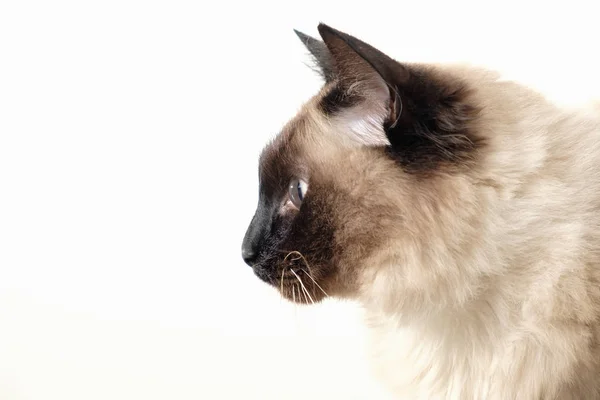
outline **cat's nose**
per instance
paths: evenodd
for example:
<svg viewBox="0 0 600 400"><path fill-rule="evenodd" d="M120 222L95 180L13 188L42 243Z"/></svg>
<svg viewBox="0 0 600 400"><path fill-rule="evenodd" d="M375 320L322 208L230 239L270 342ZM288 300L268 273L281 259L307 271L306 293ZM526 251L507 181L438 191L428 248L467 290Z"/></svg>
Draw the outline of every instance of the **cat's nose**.
<svg viewBox="0 0 600 400"><path fill-rule="evenodd" d="M269 225L270 219L268 209L266 212L260 204L245 234L242 244L242 257L246 264L250 266L255 265L261 254L261 244L264 243L264 238L270 233Z"/></svg>
<svg viewBox="0 0 600 400"><path fill-rule="evenodd" d="M251 266L253 265L255 260L256 260L257 256L256 252L253 249L245 247L243 248L242 249L242 257L245 263Z"/></svg>

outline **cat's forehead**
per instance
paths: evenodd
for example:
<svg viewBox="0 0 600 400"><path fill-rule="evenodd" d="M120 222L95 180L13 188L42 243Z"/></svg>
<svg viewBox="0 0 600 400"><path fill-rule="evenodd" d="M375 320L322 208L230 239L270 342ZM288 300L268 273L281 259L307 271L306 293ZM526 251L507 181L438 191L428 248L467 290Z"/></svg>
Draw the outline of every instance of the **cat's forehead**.
<svg viewBox="0 0 600 400"><path fill-rule="evenodd" d="M344 163L343 158L351 151L361 147L366 143L377 144L373 139L372 129L368 120L361 120L353 115L351 111L341 112L331 109L331 97L337 95L337 87L333 84L327 84L316 95L303 105L296 115L284 125L281 130L262 151L259 163L261 183L268 185L277 186L287 185L287 181L293 177L308 178L308 174L339 167Z"/></svg>
<svg viewBox="0 0 600 400"><path fill-rule="evenodd" d="M297 162L307 154L316 149L323 146L324 142L329 141L329 132L332 127L331 121L327 120L320 107L323 97L323 90L306 103L305 103L293 118L287 122L281 130L263 150L260 159L261 166L266 167L274 164L282 168L293 161Z"/></svg>
<svg viewBox="0 0 600 400"><path fill-rule="evenodd" d="M283 129L279 132L263 150L261 154L259 164L261 181L278 181L282 179L286 179L290 176L296 173L295 169L300 169L305 160L305 156L310 150L309 148L318 132L309 128L311 124L307 121L309 117L306 112L302 111L285 125Z"/></svg>

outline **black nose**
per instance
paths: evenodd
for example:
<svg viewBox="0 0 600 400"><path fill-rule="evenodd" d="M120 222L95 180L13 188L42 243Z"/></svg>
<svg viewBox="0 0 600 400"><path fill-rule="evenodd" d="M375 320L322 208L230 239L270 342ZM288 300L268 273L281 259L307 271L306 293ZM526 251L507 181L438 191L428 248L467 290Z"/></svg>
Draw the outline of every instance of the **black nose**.
<svg viewBox="0 0 600 400"><path fill-rule="evenodd" d="M257 256L256 252L250 248L244 247L242 249L242 257L245 263L249 265L250 266L252 266L256 260Z"/></svg>
<svg viewBox="0 0 600 400"><path fill-rule="evenodd" d="M242 245L242 257L246 264L251 266L255 265L260 258L262 253L261 248L270 232L270 228L271 212L260 202L255 214L246 231Z"/></svg>

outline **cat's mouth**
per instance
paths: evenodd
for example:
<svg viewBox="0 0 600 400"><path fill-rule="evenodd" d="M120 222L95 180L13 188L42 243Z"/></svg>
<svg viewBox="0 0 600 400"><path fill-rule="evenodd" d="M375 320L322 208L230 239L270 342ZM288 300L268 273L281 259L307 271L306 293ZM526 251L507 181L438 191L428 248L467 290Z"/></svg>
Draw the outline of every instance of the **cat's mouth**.
<svg viewBox="0 0 600 400"><path fill-rule="evenodd" d="M313 304L319 302L329 296L311 269L305 258L298 252L293 252L289 254L298 253L293 256L287 255L281 262L277 263L277 268L266 268L260 265L254 266L254 272L259 278L277 289L283 297L293 302L301 304Z"/></svg>

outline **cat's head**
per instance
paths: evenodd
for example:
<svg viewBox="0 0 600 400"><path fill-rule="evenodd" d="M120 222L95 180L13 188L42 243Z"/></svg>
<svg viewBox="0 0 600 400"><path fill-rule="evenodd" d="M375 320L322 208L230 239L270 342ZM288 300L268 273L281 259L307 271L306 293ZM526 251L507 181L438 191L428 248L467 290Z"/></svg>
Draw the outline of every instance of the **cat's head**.
<svg viewBox="0 0 600 400"><path fill-rule="evenodd" d="M399 63L363 41L321 23L318 28L322 41L297 32L312 55L325 82L323 88L309 101L262 152L259 167L259 203L243 242L242 255L258 277L280 290L284 297L302 303L317 302L327 295L354 298L367 287L387 284L380 279L405 280L396 287L417 293L422 286L435 290L436 281L450 265L443 265L453 243L466 240L464 222L469 220L475 230L478 223L465 207L471 198L469 175L476 169L485 141L477 132L479 110L472 98L472 90L461 77L428 66ZM393 277L378 272L392 265L399 273ZM441 244L440 236L457 236ZM419 271L430 260L430 271Z"/></svg>

